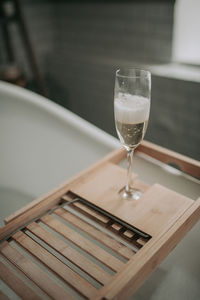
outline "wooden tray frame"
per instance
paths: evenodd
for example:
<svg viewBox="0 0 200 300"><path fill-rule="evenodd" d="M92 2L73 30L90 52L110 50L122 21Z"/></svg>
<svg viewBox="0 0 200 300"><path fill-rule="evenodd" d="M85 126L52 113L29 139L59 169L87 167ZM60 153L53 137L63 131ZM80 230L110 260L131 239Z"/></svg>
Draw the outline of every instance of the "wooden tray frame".
<svg viewBox="0 0 200 300"><path fill-rule="evenodd" d="M58 206L64 202L68 203L77 195L85 199L85 194L87 197L87 185L88 179L100 173L107 167L115 169L115 165L125 158L125 153L124 149L119 149L111 153L87 169L77 175L46 195L37 199L4 220L6 224L0 231L0 251L4 260L11 262L13 267L21 271L36 288L36 292L33 291L5 265L1 263L2 273L2 279L20 296L24 299L30 299L30 292L36 298L40 299L37 293L38 286L46 294L55 299L67 296L68 299L74 299L74 295L68 294L61 286L59 289L55 282L48 278L48 281L44 276L43 280L47 280L47 284L41 288L40 283L37 278L38 269L28 259L27 264L32 272L20 269L19 262L21 258L15 259L15 253L10 247L9 242L13 239L22 245L25 245L24 228L28 228L33 231L38 229L34 222L42 219L44 223L51 224L51 216L48 215ZM143 282L147 277L156 267L170 252L184 236L195 224L200 219L200 198L194 201L158 186L154 189L164 195L170 194L177 201L183 201L183 209L170 219L164 229L159 231L155 231L154 226L150 233L148 241L141 243L141 249L134 255L130 257L126 263L122 266L113 260L113 268L115 268L116 273L112 276L112 280L106 280L106 275L101 277L103 283L101 289L95 289L81 281L82 280L74 275L74 281L79 280L79 286L75 285L75 289L88 299L127 299ZM185 172L196 177L200 177L200 163L194 160L155 145L144 140L137 150L147 154L165 163L174 163L180 167ZM49 262L56 271L60 263L50 255ZM141 182L137 181L137 185L148 195L149 187ZM129 222L127 215L120 214L124 222L131 226L135 225L135 221ZM62 279L68 281L72 280L63 270ZM119 213L113 211L113 206L109 213L119 218ZM100 203L94 199L94 203L102 209L106 208ZM139 230L143 231L142 224L138 223ZM122 246L121 253L128 253ZM102 221L95 217L97 221L103 224ZM121 237L124 233L119 231ZM111 221L108 226L113 226Z"/></svg>

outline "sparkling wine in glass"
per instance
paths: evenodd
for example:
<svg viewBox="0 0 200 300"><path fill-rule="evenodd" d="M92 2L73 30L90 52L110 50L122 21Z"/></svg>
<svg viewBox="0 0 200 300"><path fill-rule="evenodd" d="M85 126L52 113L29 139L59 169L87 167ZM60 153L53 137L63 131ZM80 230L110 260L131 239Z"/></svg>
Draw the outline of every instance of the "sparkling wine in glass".
<svg viewBox="0 0 200 300"><path fill-rule="evenodd" d="M122 144L127 151L128 169L127 182L125 188L120 192L123 199L130 199L137 200L141 197L142 192L133 188L132 185L132 163L134 150L140 143L143 139L147 128L149 118L150 108L151 82L151 75L149 71L142 70L138 69L129 68L125 68L117 70L115 79L114 102L114 110L116 130L119 138Z"/></svg>

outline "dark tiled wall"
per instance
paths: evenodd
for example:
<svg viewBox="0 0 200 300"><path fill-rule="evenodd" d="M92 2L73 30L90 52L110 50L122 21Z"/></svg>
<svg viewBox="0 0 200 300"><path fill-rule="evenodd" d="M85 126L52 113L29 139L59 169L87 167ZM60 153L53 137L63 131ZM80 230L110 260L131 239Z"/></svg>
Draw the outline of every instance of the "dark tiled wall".
<svg viewBox="0 0 200 300"><path fill-rule="evenodd" d="M57 72L62 73L63 77L70 71L67 65L69 59L75 61L78 57L80 64L82 60L94 58L97 64L103 59L109 60L137 62L168 62L171 58L171 48L174 0L168 1L149 0L115 1L103 1L99 0L93 1L84 1L22 0L21 2L27 24L35 50L44 73L48 74L50 70L51 62L54 66L62 64L63 68L56 68L54 73L56 81ZM19 60L24 64L24 55L22 47L20 49L20 41L15 27L13 33L16 51Z"/></svg>
<svg viewBox="0 0 200 300"><path fill-rule="evenodd" d="M199 160L200 158L200 136L199 132L200 126L200 83L160 77L153 76L152 85L152 105L149 129L147 132L146 138L163 146Z"/></svg>
<svg viewBox="0 0 200 300"><path fill-rule="evenodd" d="M171 40L173 17L173 2L143 1L107 1L106 3L101 1L84 1L82 4L76 3L57 5L59 33L59 39L58 50L62 49L61 45L63 45L65 50L65 55L72 55L105 57L109 58L135 60L142 60L169 61L171 54Z"/></svg>
<svg viewBox="0 0 200 300"><path fill-rule="evenodd" d="M62 55L82 55L103 56L119 59L124 59L152 61L169 61L171 57L171 43L173 19L173 11L174 1L161 1L151 0L147 1L143 0L139 1L66 1L43 1L45 0L31 1L24 0L22 2L28 24L30 29L35 43L40 42L37 46L38 51L42 54L49 51L53 45L57 50L63 49Z"/></svg>

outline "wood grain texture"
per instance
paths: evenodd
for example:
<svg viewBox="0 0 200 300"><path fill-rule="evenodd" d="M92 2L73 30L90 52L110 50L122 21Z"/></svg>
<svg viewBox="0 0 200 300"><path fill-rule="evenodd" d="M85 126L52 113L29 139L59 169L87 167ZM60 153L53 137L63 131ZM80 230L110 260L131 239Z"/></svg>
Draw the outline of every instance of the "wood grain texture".
<svg viewBox="0 0 200 300"><path fill-rule="evenodd" d="M65 281L72 287L84 296L89 297L90 297L94 296L97 292L96 288L95 288L87 281L78 274L72 270L66 265L45 249L36 242L30 238L25 234L24 233L19 231L13 237L13 239L38 259L55 273L59 276Z"/></svg>
<svg viewBox="0 0 200 300"><path fill-rule="evenodd" d="M166 230L179 216L182 213L194 202L190 199L166 188L156 184L150 187L142 196L139 201L126 201L121 199L118 192L124 185L125 177L125 170L117 166L110 163L106 163L103 168L93 171L93 173L87 176L87 180L80 180L79 184L75 186L72 186L71 191L82 198L86 199L103 209L116 216L124 221L153 236L158 234L162 231Z"/></svg>
<svg viewBox="0 0 200 300"><path fill-rule="evenodd" d="M165 234L161 234L154 238L153 238L127 263L125 268L121 272L116 274L113 279L112 282L105 287L103 287L98 296L92 299L98 300L103 299L108 300L115 299L128 299L140 286L144 281L169 253L175 248L178 243L185 235L200 219L200 197L180 217L169 229Z"/></svg>
<svg viewBox="0 0 200 300"><path fill-rule="evenodd" d="M85 232L92 237L98 241L99 241L117 253L121 255L126 259L130 259L134 253L133 251L125 246L119 242L118 242L104 233L97 229L93 226L85 222L79 218L62 208L55 211L55 214L67 221L78 228Z"/></svg>
<svg viewBox="0 0 200 300"><path fill-rule="evenodd" d="M8 298L8 296L3 293L4 292L0 290L0 300L10 300L10 298Z"/></svg>
<svg viewBox="0 0 200 300"><path fill-rule="evenodd" d="M49 215L41 218L41 221L60 234L72 242L80 248L110 268L114 271L119 271L125 265L121 261L110 254L103 249L99 247L95 244L90 241L77 232L68 227L55 218Z"/></svg>
<svg viewBox="0 0 200 300"><path fill-rule="evenodd" d="M61 254L70 261L77 266L96 280L100 283L104 285L110 281L111 277L111 275L106 272L98 266L92 262L80 253L71 247L56 236L46 230L38 224L34 222L28 226L27 227L28 230L34 234L39 238Z"/></svg>
<svg viewBox="0 0 200 300"><path fill-rule="evenodd" d="M72 207L78 208L85 213L86 213L86 215L95 220L96 220L104 225L108 223L110 219L108 218L110 217L105 216L97 211L96 211L92 208L91 208L84 204L80 202L76 202L72 204L74 206Z"/></svg>
<svg viewBox="0 0 200 300"><path fill-rule="evenodd" d="M28 299L33 300L40 300L42 299L39 295L35 293L35 291L31 288L20 278L5 265L1 262L0 263L0 271L1 269L0 276L1 280L2 280L19 296L23 299L26 300Z"/></svg>
<svg viewBox="0 0 200 300"><path fill-rule="evenodd" d="M124 186L127 171L114 164L126 156L124 149L119 149L68 181L46 196L42 197L12 216L5 227L0 230L0 239L4 238L35 218L41 217L42 222L111 269L117 272L112 278L104 273L98 274L99 269L94 267L92 263L87 264L87 259L81 255L77 255L75 250L71 251L70 247L66 247L65 243L40 226L34 223L27 225L29 230L69 260L73 260L74 264L104 285L100 290L95 289L88 281L72 270L30 237L19 231L12 236L17 243L68 284L86 298L96 299L126 299L134 292L169 252L175 247L178 242L197 221L200 217L200 199L195 202L179 194L157 184L150 187L144 185L144 193L139 202L132 202L121 200L118 195L118 191ZM125 264L92 242L51 215L40 216L62 201L62 197L69 191L93 203L131 225L153 236L147 243L142 239L138 239L138 243L143 247ZM69 293L52 279L34 263L5 241L0 244L0 253L50 297L54 299L74 299ZM86 224L67 213L63 213L63 209L58 209L57 215L64 220L79 228L95 239L100 241L123 256L121 250L124 248L119 248L108 238L104 239L103 235L99 233ZM159 153L160 149L144 142L145 150L153 156L156 152L157 158L164 159ZM189 159L186 164L195 166L191 171L199 170L197 164ZM131 232L127 231L124 235L131 238ZM105 225L108 220L101 220Z"/></svg>
<svg viewBox="0 0 200 300"><path fill-rule="evenodd" d="M30 219L29 213L24 215L25 212L29 212L32 208L36 208L36 210L41 209L41 201L45 206L44 200L47 200L47 203L51 202L52 198L62 196L67 189L69 184L78 182L81 176L84 178L86 174L89 175L93 170L102 166L109 161L115 164L119 163L121 160L125 159L126 155L126 150L122 147L113 151L97 162L85 170L84 170L77 175L62 184L57 188L53 190L33 201L11 215L4 219L6 224L7 224L22 215L23 215L23 220L18 219L22 224L26 223L22 221L25 219ZM200 177L200 162L180 154L144 140L136 149L136 151L142 152L156 159L165 163L175 163L180 166L183 172L187 173L198 178ZM15 224L14 221L11 225L11 228L15 228ZM141 188L145 189L145 185L141 183ZM0 239L3 238L0 228ZM10 232L10 227L7 227L7 232ZM52 205L56 201L53 201Z"/></svg>
<svg viewBox="0 0 200 300"><path fill-rule="evenodd" d="M182 171L198 178L200 178L200 161L193 159L168 149L155 144L151 143L147 141L142 141L142 142L138 147L136 150L144 153L164 163L169 164L175 164L180 167Z"/></svg>
<svg viewBox="0 0 200 300"><path fill-rule="evenodd" d="M9 243L5 241L5 242L1 243L0 246L0 252L12 263L19 269L30 279L38 286L48 295L53 298L58 300L63 299L75 300L74 299L74 297L69 294L66 290L52 279L42 270L35 264L33 263L29 260L17 250L10 245L9 244Z"/></svg>

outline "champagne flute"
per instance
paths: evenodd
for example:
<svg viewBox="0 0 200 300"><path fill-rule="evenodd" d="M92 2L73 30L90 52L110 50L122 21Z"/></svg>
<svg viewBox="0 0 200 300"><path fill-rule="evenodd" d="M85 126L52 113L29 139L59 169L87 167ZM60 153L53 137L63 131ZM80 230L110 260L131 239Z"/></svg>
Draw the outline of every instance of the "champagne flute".
<svg viewBox="0 0 200 300"><path fill-rule="evenodd" d="M149 71L131 68L123 68L116 71L115 81L114 98L114 111L116 130L121 143L125 148L127 152L128 167L127 180L126 186L120 192L123 199L129 199L138 200L142 194L142 192L132 187L132 168L133 154L135 149L140 143L143 139L147 128L150 110L151 82L151 75Z"/></svg>

